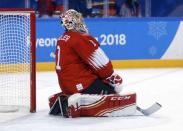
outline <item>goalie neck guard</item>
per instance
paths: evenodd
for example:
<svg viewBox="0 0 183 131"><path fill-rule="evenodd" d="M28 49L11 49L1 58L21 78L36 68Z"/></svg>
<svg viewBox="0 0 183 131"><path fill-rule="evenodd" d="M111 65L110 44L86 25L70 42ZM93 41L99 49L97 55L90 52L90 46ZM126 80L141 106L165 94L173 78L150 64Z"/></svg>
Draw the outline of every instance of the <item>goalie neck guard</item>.
<svg viewBox="0 0 183 131"><path fill-rule="evenodd" d="M69 31L69 30L73 30L79 32L88 33L88 29L87 29L82 16L81 13L77 12L76 10L70 9L60 15L60 17L62 25L63 26Z"/></svg>

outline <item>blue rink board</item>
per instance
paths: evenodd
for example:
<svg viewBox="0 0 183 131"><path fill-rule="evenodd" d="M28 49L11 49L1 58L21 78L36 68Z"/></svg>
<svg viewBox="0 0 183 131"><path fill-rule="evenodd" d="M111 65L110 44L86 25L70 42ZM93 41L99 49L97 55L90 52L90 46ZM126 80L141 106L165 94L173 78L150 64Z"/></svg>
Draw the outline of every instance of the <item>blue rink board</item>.
<svg viewBox="0 0 183 131"><path fill-rule="evenodd" d="M179 25L183 18L124 18L92 18L94 19L87 18L85 21L91 35L98 39L99 43L101 44L101 48L104 50L111 60L131 60L152 59L161 59L162 55L163 55L170 45L177 32ZM53 62L54 58L50 54L55 51L56 39L62 34L64 30L60 25L60 20L55 18L51 19L43 19L39 18L41 19L37 19L37 39L36 43L37 51L37 62Z"/></svg>

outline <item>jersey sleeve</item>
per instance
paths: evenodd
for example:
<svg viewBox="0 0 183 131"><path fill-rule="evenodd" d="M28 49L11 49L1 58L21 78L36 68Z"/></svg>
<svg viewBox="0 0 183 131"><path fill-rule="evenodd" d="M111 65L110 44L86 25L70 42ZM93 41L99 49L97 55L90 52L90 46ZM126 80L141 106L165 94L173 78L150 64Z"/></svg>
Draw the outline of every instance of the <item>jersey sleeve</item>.
<svg viewBox="0 0 183 131"><path fill-rule="evenodd" d="M72 43L72 47L75 51L82 59L86 64L90 66L93 71L101 78L105 78L110 76L113 72L113 68L111 62L104 52L100 47L98 41L97 43L96 39L90 36L80 36L77 41L78 41L77 43L73 44Z"/></svg>

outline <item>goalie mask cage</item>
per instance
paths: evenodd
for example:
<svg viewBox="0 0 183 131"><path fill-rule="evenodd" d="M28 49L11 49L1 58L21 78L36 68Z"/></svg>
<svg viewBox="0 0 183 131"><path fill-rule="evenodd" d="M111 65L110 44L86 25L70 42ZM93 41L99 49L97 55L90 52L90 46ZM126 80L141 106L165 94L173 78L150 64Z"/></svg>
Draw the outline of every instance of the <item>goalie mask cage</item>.
<svg viewBox="0 0 183 131"><path fill-rule="evenodd" d="M35 34L35 12L31 9L0 9L0 113L5 112L21 111L23 109L29 110L31 112L36 112L36 86L35 53L36 52L35 45L35 39L36 41Z"/></svg>

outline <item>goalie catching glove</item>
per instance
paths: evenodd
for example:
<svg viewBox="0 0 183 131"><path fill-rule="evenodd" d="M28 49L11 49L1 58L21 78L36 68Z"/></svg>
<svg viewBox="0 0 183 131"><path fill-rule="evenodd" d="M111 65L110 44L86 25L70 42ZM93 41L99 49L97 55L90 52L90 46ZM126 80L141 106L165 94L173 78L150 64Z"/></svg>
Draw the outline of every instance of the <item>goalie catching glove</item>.
<svg viewBox="0 0 183 131"><path fill-rule="evenodd" d="M116 93L120 93L122 90L122 85L121 85L123 81L121 77L119 75L114 72L113 73L113 74L105 79L104 81L103 79L103 82L108 84L112 86L113 88L114 86L114 88L116 92Z"/></svg>

